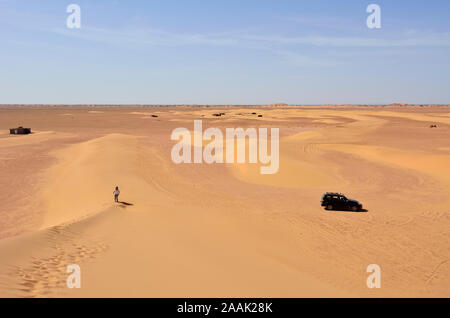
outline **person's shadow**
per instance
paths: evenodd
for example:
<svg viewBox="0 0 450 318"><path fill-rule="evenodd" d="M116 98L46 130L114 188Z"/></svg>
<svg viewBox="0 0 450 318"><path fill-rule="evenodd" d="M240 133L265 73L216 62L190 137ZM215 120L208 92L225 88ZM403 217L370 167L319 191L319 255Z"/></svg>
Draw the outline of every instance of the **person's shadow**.
<svg viewBox="0 0 450 318"><path fill-rule="evenodd" d="M126 208L128 206L133 206L134 204L128 202L122 201L120 201L116 202L120 204L118 205L123 208Z"/></svg>

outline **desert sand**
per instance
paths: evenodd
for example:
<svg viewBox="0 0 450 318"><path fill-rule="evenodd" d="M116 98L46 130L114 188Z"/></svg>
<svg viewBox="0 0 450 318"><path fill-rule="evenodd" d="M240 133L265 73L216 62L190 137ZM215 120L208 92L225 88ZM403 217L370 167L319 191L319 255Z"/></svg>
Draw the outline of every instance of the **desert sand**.
<svg viewBox="0 0 450 318"><path fill-rule="evenodd" d="M0 106L0 297L450 297L450 108L446 106L297 106L273 105L256 107L194 106L149 107L127 106ZM194 119L202 119L204 127L276 127L280 129L280 164L278 174L260 175L258 164L173 164L170 154L174 141L170 140L171 131L178 127L192 128ZM327 191L340 192L363 203L366 212L326 211L320 205L321 195ZM378 264L381 268L381 289L369 289L366 284L368 264ZM78 264L81 269L81 289L69 289L66 285L68 264ZM20 125L32 128L33 134L24 136L9 135L9 129ZM116 184L121 188L120 203L114 203L112 193ZM220 112L226 113L218 118L212 114Z"/></svg>

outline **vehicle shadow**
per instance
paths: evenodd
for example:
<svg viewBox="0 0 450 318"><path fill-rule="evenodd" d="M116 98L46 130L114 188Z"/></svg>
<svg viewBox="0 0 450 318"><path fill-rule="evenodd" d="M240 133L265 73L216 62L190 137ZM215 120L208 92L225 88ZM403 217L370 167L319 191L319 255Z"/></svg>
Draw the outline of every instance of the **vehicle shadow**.
<svg viewBox="0 0 450 318"><path fill-rule="evenodd" d="M357 213L366 213L370 211L366 209L363 209L356 211L341 209L331 209L333 210L323 209L327 212L340 212Z"/></svg>

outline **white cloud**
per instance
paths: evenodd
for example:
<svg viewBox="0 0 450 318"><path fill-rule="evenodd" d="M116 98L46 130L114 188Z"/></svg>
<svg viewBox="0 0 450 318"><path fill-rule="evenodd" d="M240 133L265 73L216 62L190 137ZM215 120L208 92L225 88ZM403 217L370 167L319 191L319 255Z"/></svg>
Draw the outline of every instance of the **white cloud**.
<svg viewBox="0 0 450 318"><path fill-rule="evenodd" d="M206 33L178 33L148 28L137 28L121 30L114 30L86 27L84 27L80 30L56 29L46 30L53 33L83 39L90 41L121 44L125 42L146 45L172 46L195 45L243 46L252 47L267 47L293 45L297 45L323 47L346 47L350 48L355 47L378 47L382 48L395 47L443 47L450 46L450 33L421 33L408 31L389 38L378 37L348 36L326 36L317 35L293 36L250 34L237 31L233 32L214 33L210 34Z"/></svg>

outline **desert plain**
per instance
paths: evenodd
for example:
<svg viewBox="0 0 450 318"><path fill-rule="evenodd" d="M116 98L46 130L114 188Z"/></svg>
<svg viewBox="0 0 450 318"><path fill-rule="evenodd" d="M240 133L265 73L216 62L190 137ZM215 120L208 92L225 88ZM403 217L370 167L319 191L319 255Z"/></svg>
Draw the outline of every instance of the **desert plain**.
<svg viewBox="0 0 450 318"><path fill-rule="evenodd" d="M159 106L7 106L0 106L0 297L450 297L450 106ZM179 127L193 128L194 120L202 120L204 128L279 128L279 169L276 174L264 175L259 172L260 164L245 163L225 164L174 164L170 152L176 142L170 139L172 131ZM364 212L326 211L319 204L324 192L339 192L364 204ZM81 268L81 288L67 288L67 267L75 263ZM378 264L381 269L381 288L367 288L368 264ZM31 127L31 135L9 135L9 129L18 126ZM121 188L120 203L114 203L112 193L116 185Z"/></svg>

